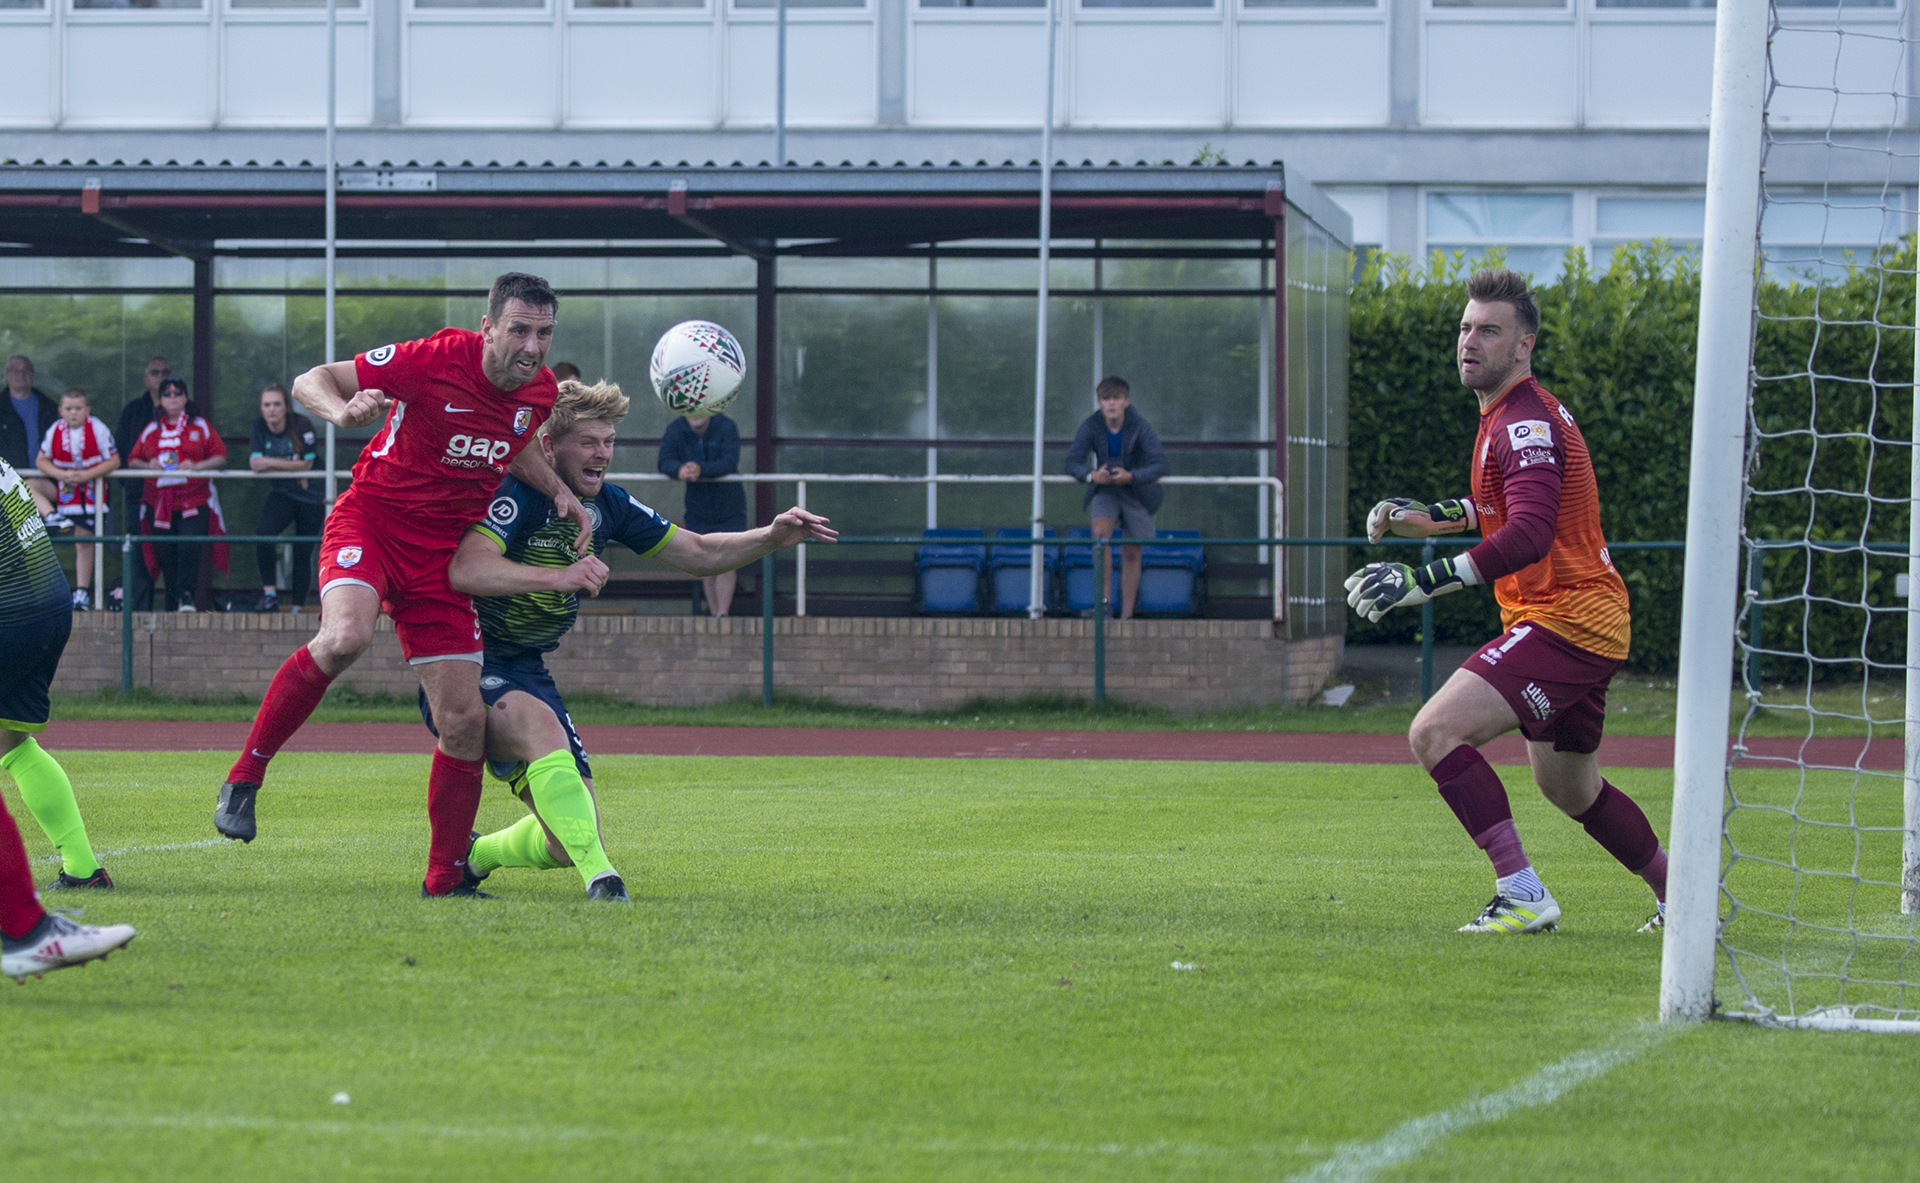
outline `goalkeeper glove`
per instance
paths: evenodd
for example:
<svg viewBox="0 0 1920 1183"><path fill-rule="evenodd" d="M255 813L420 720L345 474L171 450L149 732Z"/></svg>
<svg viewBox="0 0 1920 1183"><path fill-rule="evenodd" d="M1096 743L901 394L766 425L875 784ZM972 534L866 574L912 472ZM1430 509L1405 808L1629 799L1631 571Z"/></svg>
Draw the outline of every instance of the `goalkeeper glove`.
<svg viewBox="0 0 1920 1183"><path fill-rule="evenodd" d="M1457 533L1475 527L1478 515L1469 499L1448 499L1429 505L1406 498L1389 498L1378 503L1369 513L1367 522L1369 542L1377 543L1388 531L1400 537L1422 538L1435 535Z"/></svg>
<svg viewBox="0 0 1920 1183"><path fill-rule="evenodd" d="M1478 574L1465 554L1437 560L1419 568L1396 562L1378 562L1367 565L1346 579L1349 606L1370 622L1377 622L1392 608L1417 606L1431 599L1479 582Z"/></svg>

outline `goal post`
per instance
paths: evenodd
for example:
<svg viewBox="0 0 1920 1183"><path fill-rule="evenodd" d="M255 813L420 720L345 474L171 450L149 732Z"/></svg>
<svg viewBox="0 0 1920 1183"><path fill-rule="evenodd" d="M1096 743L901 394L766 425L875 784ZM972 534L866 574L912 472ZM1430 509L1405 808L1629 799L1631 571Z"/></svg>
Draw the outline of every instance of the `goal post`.
<svg viewBox="0 0 1920 1183"><path fill-rule="evenodd" d="M1920 1033L1920 284L1920 148L1910 123L1919 106L1914 25L1883 0L1721 2L1716 22L1682 616L1668 891L1659 1017L1685 1023L1721 1016L1796 1029Z"/></svg>
<svg viewBox="0 0 1920 1183"><path fill-rule="evenodd" d="M1661 1020L1706 1020L1713 1012L1727 740L1739 570L1740 502L1726 491L1741 486L1752 352L1769 5L1735 2L1717 8L1684 575L1667 910L1661 980Z"/></svg>

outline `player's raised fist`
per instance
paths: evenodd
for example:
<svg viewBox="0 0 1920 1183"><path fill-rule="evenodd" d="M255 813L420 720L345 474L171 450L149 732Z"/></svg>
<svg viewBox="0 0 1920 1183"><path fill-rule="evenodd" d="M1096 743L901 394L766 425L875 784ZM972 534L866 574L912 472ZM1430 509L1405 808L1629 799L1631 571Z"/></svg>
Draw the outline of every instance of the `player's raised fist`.
<svg viewBox="0 0 1920 1183"><path fill-rule="evenodd" d="M555 590L563 592L584 592L591 596L597 596L604 586L610 574L610 570L605 562L593 555L588 555L555 572L556 580Z"/></svg>
<svg viewBox="0 0 1920 1183"><path fill-rule="evenodd" d="M384 417L390 405L390 401L382 390L363 388L355 393L346 401L336 426L349 429L363 427L376 423Z"/></svg>
<svg viewBox="0 0 1920 1183"><path fill-rule="evenodd" d="M778 515L770 525L771 539L777 547L790 547L806 541L833 542L837 541L838 532L830 527L828 518L794 507Z"/></svg>

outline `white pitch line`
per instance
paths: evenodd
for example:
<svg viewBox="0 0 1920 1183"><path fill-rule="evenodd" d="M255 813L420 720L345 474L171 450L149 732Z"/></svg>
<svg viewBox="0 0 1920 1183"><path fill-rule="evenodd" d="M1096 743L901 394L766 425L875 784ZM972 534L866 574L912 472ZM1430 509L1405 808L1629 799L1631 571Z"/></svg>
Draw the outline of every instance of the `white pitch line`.
<svg viewBox="0 0 1920 1183"><path fill-rule="evenodd" d="M194 842L135 846L125 847L95 852L95 859L103 861L108 858L137 854L163 852L212 847L228 844L232 840L223 839L208 839ZM56 853L35 861L43 863L54 863L60 861L61 856Z"/></svg>
<svg viewBox="0 0 1920 1183"><path fill-rule="evenodd" d="M1345 1144L1316 1167L1292 1176L1287 1183L1367 1183L1385 1170L1422 1154L1436 1143L1463 1130L1500 1119L1512 1113L1552 1103L1572 1089L1630 1061L1683 1029L1677 1025L1645 1024L1626 1036L1599 1047L1578 1052L1539 1070L1506 1089L1464 1103L1452 1109L1407 1121L1375 1141Z"/></svg>

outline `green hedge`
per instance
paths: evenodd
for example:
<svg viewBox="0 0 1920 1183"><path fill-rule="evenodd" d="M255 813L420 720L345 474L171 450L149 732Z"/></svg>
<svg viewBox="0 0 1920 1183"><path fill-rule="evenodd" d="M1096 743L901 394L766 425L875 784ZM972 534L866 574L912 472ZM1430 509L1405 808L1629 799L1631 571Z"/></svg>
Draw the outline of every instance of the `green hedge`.
<svg viewBox="0 0 1920 1183"><path fill-rule="evenodd" d="M1756 360L1757 387L1750 461L1756 493L1747 509L1752 532L1764 538L1905 541L1909 449L1884 442L1911 439L1914 245L1912 239L1821 284L1762 281ZM1534 357L1535 374L1575 415L1593 454L1607 536L1614 542L1684 538L1699 281L1694 257L1657 244L1617 249L1605 274L1592 272L1582 251L1569 251L1563 279L1538 290L1543 321ZM1470 263L1436 254L1424 270L1392 254L1370 261L1352 292L1350 528L1361 534L1369 507L1389 494L1433 498L1467 494L1469 451L1477 428L1473 397L1460 385L1451 359ZM1763 613L1766 647L1796 654L1806 646L1835 674L1864 657L1899 664L1905 635L1900 619L1838 604L1774 606ZM1648 670L1671 670L1677 659L1682 559L1679 552L1618 552L1614 557L1632 596L1634 632L1630 664ZM1809 587L1820 597L1891 610L1893 577L1905 557L1817 556L1781 552L1765 560L1763 595L1787 597ZM1498 631L1497 607L1487 592L1466 592L1435 602L1435 640L1444 644L1480 643ZM1410 643L1418 638L1419 614L1407 611L1374 625L1349 617L1349 641ZM1770 661L1768 677L1800 677L1806 663Z"/></svg>

